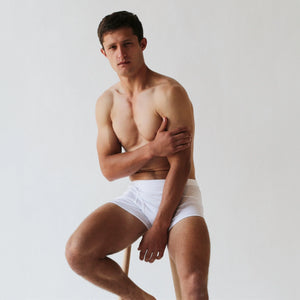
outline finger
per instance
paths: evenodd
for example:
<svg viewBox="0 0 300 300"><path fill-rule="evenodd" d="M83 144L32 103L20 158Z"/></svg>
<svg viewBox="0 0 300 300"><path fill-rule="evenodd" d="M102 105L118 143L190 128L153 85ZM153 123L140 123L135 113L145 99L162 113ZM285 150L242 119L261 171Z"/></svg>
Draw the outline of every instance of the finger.
<svg viewBox="0 0 300 300"><path fill-rule="evenodd" d="M146 250L144 249L143 244L143 239L144 239L143 237L139 245L138 249L140 252L139 256L140 260L143 260L145 255Z"/></svg>
<svg viewBox="0 0 300 300"><path fill-rule="evenodd" d="M149 262L152 256L153 256L153 252L152 252L148 250L147 251L145 257L145 261L148 262Z"/></svg>
<svg viewBox="0 0 300 300"><path fill-rule="evenodd" d="M148 262L151 263L153 263L156 259L157 258L156 254L152 253L152 255Z"/></svg>
<svg viewBox="0 0 300 300"><path fill-rule="evenodd" d="M174 145L173 149L174 151L178 151L192 147L191 146L191 142L187 142L185 143L181 143L177 145Z"/></svg>
<svg viewBox="0 0 300 300"><path fill-rule="evenodd" d="M161 259L163 255L163 252L159 252L155 253L152 253L152 255L148 262L151 263L152 263L157 259Z"/></svg>
<svg viewBox="0 0 300 300"><path fill-rule="evenodd" d="M170 132L171 135L176 135L182 133L189 133L189 131L187 127L181 127L177 128L171 131Z"/></svg>
<svg viewBox="0 0 300 300"><path fill-rule="evenodd" d="M138 250L142 250L142 246L144 238L144 236L143 236L139 244L138 249Z"/></svg>
<svg viewBox="0 0 300 300"><path fill-rule="evenodd" d="M140 260L144 260L146 251L145 250L141 250L140 253L139 258Z"/></svg>
<svg viewBox="0 0 300 300"><path fill-rule="evenodd" d="M186 143L188 144L184 144L176 146L175 151L174 149L173 153L176 153L187 149L191 147L191 143Z"/></svg>
<svg viewBox="0 0 300 300"><path fill-rule="evenodd" d="M157 259L161 259L163 257L164 253L164 251L161 251L157 253L156 258Z"/></svg>
<svg viewBox="0 0 300 300"><path fill-rule="evenodd" d="M173 138L173 139L175 146L177 146L183 144L191 143L192 139L192 137L190 136L183 136L185 137L177 138Z"/></svg>
<svg viewBox="0 0 300 300"><path fill-rule="evenodd" d="M165 117L164 116L160 127L158 130L158 132L161 132L166 130L167 124L167 118Z"/></svg>
<svg viewBox="0 0 300 300"><path fill-rule="evenodd" d="M185 131L186 132L181 132L177 134L173 135L172 136L172 140L176 140L175 141L183 139L191 139L192 137L192 136L189 132Z"/></svg>

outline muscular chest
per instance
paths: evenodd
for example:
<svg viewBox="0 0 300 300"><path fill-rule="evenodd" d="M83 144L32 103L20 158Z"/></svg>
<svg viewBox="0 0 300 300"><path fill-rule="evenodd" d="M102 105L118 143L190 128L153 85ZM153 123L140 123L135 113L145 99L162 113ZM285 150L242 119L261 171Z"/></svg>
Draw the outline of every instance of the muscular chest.
<svg viewBox="0 0 300 300"><path fill-rule="evenodd" d="M141 146L154 139L156 133L160 125L161 121L160 116L156 113L154 99L146 95L142 95L133 100L120 96L115 98L111 116L113 124L112 124L114 131L122 145L127 151L133 150Z"/></svg>

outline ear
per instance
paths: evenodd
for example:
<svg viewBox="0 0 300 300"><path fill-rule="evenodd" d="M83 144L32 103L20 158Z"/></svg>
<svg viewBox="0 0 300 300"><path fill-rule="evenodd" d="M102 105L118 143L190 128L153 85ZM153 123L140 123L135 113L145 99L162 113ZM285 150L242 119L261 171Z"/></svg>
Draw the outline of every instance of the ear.
<svg viewBox="0 0 300 300"><path fill-rule="evenodd" d="M147 45L147 39L145 38L143 38L140 43L140 45L143 51L144 49L145 51L145 49Z"/></svg>
<svg viewBox="0 0 300 300"><path fill-rule="evenodd" d="M100 50L102 54L106 57L107 56L105 51L104 48L100 48L102 49Z"/></svg>

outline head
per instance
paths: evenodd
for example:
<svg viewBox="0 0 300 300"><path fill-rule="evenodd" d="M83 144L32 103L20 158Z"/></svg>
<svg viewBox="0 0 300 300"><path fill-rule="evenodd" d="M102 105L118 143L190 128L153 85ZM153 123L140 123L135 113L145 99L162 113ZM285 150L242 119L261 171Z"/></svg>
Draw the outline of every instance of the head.
<svg viewBox="0 0 300 300"><path fill-rule="evenodd" d="M102 54L108 59L112 67L117 73L120 76L135 76L145 65L143 54L143 52L147 45L147 41L143 36L143 29L141 23L135 14L124 11L116 12L103 18L98 28L98 35L102 47L101 50Z"/></svg>
<svg viewBox="0 0 300 300"><path fill-rule="evenodd" d="M115 12L103 18L98 27L98 35L101 46L104 48L103 43L103 39L105 34L116 30L122 28L131 28L134 35L136 35L139 42L141 42L143 38L143 29L142 25L140 21L136 15L126 11L118 11L120 12Z"/></svg>

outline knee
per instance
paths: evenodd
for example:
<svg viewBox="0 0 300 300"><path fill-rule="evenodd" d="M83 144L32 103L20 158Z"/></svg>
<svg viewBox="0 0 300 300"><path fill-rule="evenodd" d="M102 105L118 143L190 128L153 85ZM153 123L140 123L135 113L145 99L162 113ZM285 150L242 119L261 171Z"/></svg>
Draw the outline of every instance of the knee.
<svg viewBox="0 0 300 300"><path fill-rule="evenodd" d="M91 258L81 245L76 240L76 238L71 237L68 241L65 248L65 256L68 263L73 271L82 276L86 275L89 271Z"/></svg>
<svg viewBox="0 0 300 300"><path fill-rule="evenodd" d="M207 285L208 279L207 274L201 271L195 271L188 274L185 278L185 284L186 299L195 299L208 300L208 294Z"/></svg>

